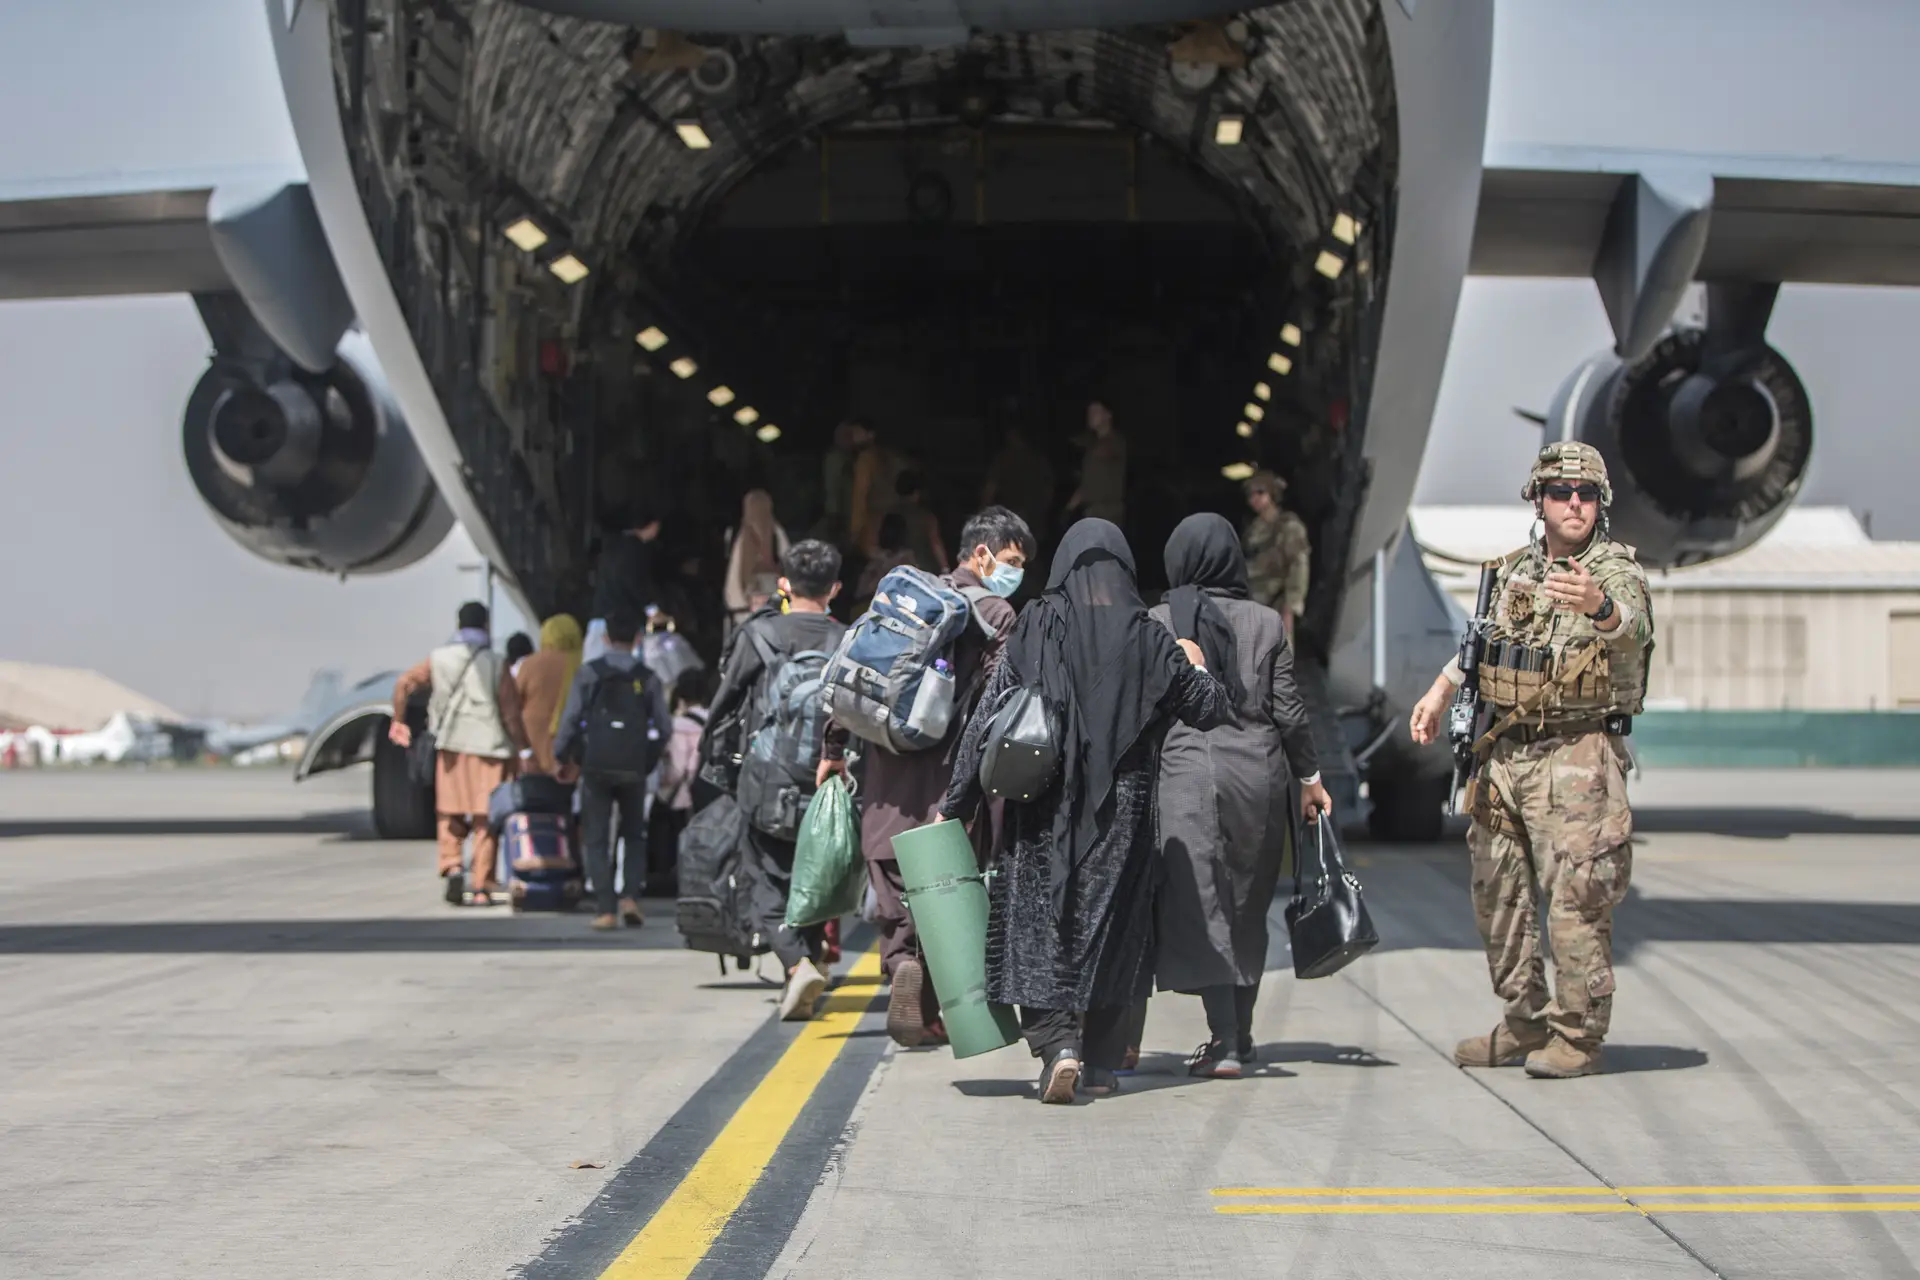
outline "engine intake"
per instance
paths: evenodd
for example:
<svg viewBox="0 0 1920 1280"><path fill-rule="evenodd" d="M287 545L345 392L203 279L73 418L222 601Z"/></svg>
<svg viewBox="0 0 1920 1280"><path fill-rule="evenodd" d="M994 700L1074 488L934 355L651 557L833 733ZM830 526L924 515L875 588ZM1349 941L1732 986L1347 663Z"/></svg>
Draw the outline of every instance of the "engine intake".
<svg viewBox="0 0 1920 1280"><path fill-rule="evenodd" d="M342 575L387 572L415 563L435 549L452 527L452 515L440 497L364 336L351 331L340 343L334 367L315 375L284 359L268 363L217 356L191 394L183 419L183 442L189 477L221 526L244 548L275 563Z"/></svg>
<svg viewBox="0 0 1920 1280"><path fill-rule="evenodd" d="M1805 389L1787 360L1763 341L1734 352L1715 350L1706 331L1685 327L1667 334L1643 359L1628 365L1610 352L1590 358L1559 388L1548 421L1548 433L1592 443L1607 460L1615 498L1609 515L1614 538L1634 546L1641 562L1654 567L1677 567L1726 556L1750 546L1784 514L1803 483L1812 454L1812 415Z"/></svg>

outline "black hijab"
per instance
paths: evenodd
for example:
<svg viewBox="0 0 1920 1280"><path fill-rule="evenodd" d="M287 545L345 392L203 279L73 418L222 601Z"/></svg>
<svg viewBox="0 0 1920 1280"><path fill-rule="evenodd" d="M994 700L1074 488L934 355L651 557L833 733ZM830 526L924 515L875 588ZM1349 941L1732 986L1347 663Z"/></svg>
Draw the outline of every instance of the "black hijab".
<svg viewBox="0 0 1920 1280"><path fill-rule="evenodd" d="M1248 573L1239 535L1225 516L1202 512L1188 517L1177 526L1166 546L1165 565L1171 590L1167 595L1175 636L1196 641L1204 655L1209 669L1225 684L1237 708L1244 704L1246 691L1240 675L1234 631L1217 598L1249 598Z"/></svg>
<svg viewBox="0 0 1920 1280"><path fill-rule="evenodd" d="M1056 913L1063 909L1068 881L1075 867L1099 839L1117 765L1157 715L1160 703L1189 664L1165 628L1151 620L1136 586L1134 559L1122 532L1109 521L1085 518L1074 525L1059 545L1045 593L1022 613L1004 654L1025 687L1037 686L1062 717L1062 796L1054 817L1050 882Z"/></svg>

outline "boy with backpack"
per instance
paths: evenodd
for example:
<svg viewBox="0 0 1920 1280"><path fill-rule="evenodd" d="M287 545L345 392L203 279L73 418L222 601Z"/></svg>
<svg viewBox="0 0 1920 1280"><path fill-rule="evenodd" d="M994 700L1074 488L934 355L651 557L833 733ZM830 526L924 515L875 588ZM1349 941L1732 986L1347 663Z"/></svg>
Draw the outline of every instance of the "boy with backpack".
<svg viewBox="0 0 1920 1280"><path fill-rule="evenodd" d="M808 1020L828 980L818 964L820 929L788 930L785 917L797 838L806 807L818 785L817 773L826 714L822 673L845 628L828 610L840 587L841 553L823 541L808 540L793 544L781 560L780 609L767 608L750 615L729 645L702 745L703 776L727 780L747 821L742 869L749 884L749 926L769 944L787 972L779 1009L784 1020Z"/></svg>
<svg viewBox="0 0 1920 1280"><path fill-rule="evenodd" d="M635 895L646 864L647 832L646 796L648 779L666 748L672 727L663 685L633 652L641 624L635 614L618 611L606 619L607 652L580 667L570 687L553 749L565 780L578 776L584 853L598 908L591 927L600 931L644 923ZM619 815L617 833L624 840L625 892L616 899L615 810Z"/></svg>
<svg viewBox="0 0 1920 1280"><path fill-rule="evenodd" d="M844 750L852 735L869 741L862 792L862 846L875 902L884 971L892 982L887 1024L890 1036L904 1047L945 1043L938 998L925 972L891 838L936 820L952 773L952 757L987 675L1018 616L1010 603L1037 548L1027 522L1006 508L994 506L977 513L963 526L960 565L938 579L909 568L894 569L879 584L872 610L850 629L827 672L829 706L834 711L816 781L845 768ZM975 823L974 844L983 866L993 843L991 815ZM928 719L929 706L949 699L950 712Z"/></svg>

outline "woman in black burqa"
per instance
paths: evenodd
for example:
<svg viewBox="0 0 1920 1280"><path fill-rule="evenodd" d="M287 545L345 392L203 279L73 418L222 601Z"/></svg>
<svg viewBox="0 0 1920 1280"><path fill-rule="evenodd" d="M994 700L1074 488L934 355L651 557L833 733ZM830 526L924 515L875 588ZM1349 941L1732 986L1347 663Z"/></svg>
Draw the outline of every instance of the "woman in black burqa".
<svg viewBox="0 0 1920 1280"><path fill-rule="evenodd" d="M1021 1007L1022 1026L1034 1055L1042 1059L1041 1101L1071 1103L1085 1063L1089 1093L1112 1092L1124 1047L1127 1007L1148 996L1153 974L1154 899L1158 875L1154 789L1161 740L1174 720L1203 729L1225 722L1233 711L1227 690L1201 666L1199 646L1176 638L1150 618L1136 586L1134 559L1121 531L1107 520L1085 519L1072 526L1056 553L1046 592L1023 612L966 730L942 814L970 818L982 796L979 769L993 716L1020 686L1037 686L1062 716L1062 770L1055 787L1033 802L1006 804L1003 853L991 885L986 974L989 999Z"/></svg>

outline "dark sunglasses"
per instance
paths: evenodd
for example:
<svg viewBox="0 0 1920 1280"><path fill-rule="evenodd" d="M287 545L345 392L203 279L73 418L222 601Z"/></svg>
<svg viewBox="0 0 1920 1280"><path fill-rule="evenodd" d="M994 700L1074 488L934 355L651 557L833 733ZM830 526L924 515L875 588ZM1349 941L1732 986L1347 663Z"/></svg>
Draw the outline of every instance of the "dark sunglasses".
<svg viewBox="0 0 1920 1280"><path fill-rule="evenodd" d="M1600 495L1599 486L1591 484L1550 484L1543 487L1544 496L1559 502L1567 502L1577 496L1583 503L1594 504L1598 502Z"/></svg>

